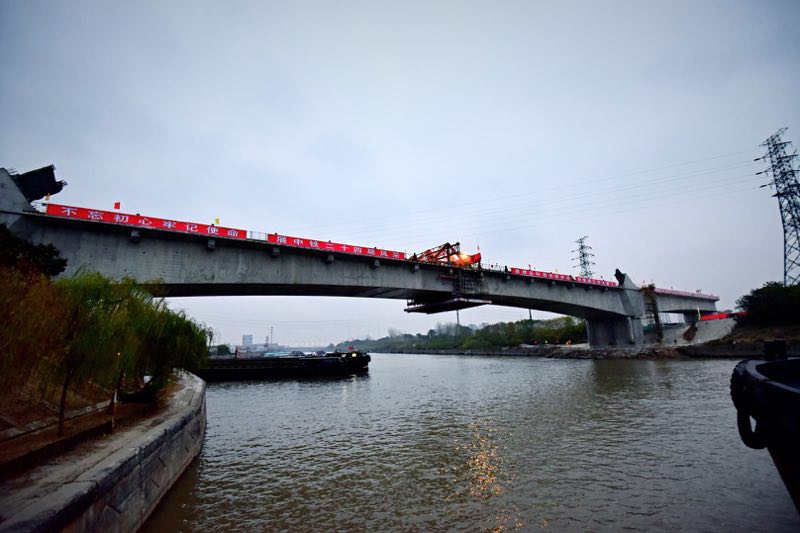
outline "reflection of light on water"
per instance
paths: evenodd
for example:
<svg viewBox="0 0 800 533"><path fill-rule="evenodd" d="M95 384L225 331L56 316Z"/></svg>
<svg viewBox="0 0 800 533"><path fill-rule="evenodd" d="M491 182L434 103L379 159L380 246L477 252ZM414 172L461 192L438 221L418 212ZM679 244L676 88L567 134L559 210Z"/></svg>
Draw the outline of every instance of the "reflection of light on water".
<svg viewBox="0 0 800 533"><path fill-rule="evenodd" d="M491 499L502 495L507 488L503 485L512 477L506 468L502 454L496 441L496 429L486 421L472 422L469 426L471 437L469 442L465 444L455 443L455 450L459 456L464 453L467 457L466 464L461 463L461 468L466 467L465 471L460 472L462 479L455 480L457 484L462 485L466 481L466 486L461 490L456 489L454 495L458 500L466 496L488 503ZM511 509L498 509L486 514L485 530L495 532L521 530L524 524L518 516L518 511L513 505Z"/></svg>
<svg viewBox="0 0 800 533"><path fill-rule="evenodd" d="M490 531L493 533L499 533L507 531L516 531L521 530L524 524L522 520L514 515L517 511L514 508L514 514L505 512L495 515L493 518L494 525L487 526L486 531Z"/></svg>
<svg viewBox="0 0 800 533"><path fill-rule="evenodd" d="M497 479L501 466L501 459L498 454L497 446L493 438L494 428L487 428L483 429L477 424L471 424L472 436L472 442L466 446L470 455L468 462L471 479L469 490L471 496L487 499L502 494L504 488Z"/></svg>

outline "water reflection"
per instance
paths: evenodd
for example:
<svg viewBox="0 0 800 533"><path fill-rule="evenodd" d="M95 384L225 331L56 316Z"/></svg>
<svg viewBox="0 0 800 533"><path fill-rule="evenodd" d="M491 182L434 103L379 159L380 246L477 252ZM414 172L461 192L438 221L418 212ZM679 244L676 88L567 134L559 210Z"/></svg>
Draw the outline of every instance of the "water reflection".
<svg viewBox="0 0 800 533"><path fill-rule="evenodd" d="M498 474L500 473L502 460L498 454L497 447L492 435L497 429L487 426L486 421L469 424L472 435L472 441L465 447L469 457L467 464L470 473L469 494L484 500L502 493L504 489L498 479ZM456 450L460 450L457 445Z"/></svg>
<svg viewBox="0 0 800 533"><path fill-rule="evenodd" d="M513 482L513 472L504 456L496 435L498 430L490 420L482 419L469 424L468 429L470 436L469 440L463 443L456 440L454 444L455 456L463 459L454 465L453 487L449 501L462 501L467 497L483 501L502 495L509 484ZM481 530L498 532L519 530L525 525L518 515L518 511L513 505L501 506L492 514L485 517L481 526Z"/></svg>
<svg viewBox="0 0 800 533"><path fill-rule="evenodd" d="M145 527L145 531L188 530L394 531L635 530L644 531L684 529L718 531L754 529L791 530L800 527L794 508L767 456L744 448L738 440L727 384L734 362L556 361L528 358L374 355L368 376L336 380L284 381L211 385L208 389L208 428L203 453Z"/></svg>

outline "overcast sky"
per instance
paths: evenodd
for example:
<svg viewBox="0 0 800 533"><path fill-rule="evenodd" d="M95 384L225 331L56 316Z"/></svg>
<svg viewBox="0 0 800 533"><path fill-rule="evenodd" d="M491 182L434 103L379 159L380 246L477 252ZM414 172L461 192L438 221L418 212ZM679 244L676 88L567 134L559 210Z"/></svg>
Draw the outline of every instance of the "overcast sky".
<svg viewBox="0 0 800 533"><path fill-rule="evenodd" d="M800 1L526 2L266 2L133 2L0 0L0 166L25 171L52 163L69 185L53 202L108 209L121 200L123 211L201 222L220 217L222 225L416 252L450 240L471 252L479 246L486 262L573 273L575 239L586 234L595 254L597 275L609 279L618 267L639 283L719 294L719 308L734 307L736 298L769 280L783 280L782 231L777 202L763 187L760 143L781 126L789 128L786 138L800 146ZM276 342L310 344L386 334L388 327L415 333L455 319L455 313L427 316L404 314L405 302L363 299L244 297L177 299L170 303L219 331L221 340L238 343L245 332L262 341L272 325ZM526 310L494 307L462 311L464 324L527 318Z"/></svg>

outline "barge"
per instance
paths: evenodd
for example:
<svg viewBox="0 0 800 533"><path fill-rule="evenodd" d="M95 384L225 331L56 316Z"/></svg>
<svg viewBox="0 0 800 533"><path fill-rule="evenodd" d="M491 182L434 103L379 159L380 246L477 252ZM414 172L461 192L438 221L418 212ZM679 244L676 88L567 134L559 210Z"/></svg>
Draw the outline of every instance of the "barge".
<svg viewBox="0 0 800 533"><path fill-rule="evenodd" d="M744 360L735 367L731 379L731 393L733 402L737 410L737 423L740 436L745 445L754 449L767 449L799 513L800 509L800 358L786 358L785 353L785 344L779 343L766 343L765 358ZM756 422L752 425L751 419Z"/></svg>
<svg viewBox="0 0 800 533"><path fill-rule="evenodd" d="M331 352L318 355L295 352L288 355L274 355L259 357L230 357L209 359L205 367L194 373L206 381L237 381L242 380L308 377L343 376L366 373L371 357L365 352L356 350L345 352Z"/></svg>

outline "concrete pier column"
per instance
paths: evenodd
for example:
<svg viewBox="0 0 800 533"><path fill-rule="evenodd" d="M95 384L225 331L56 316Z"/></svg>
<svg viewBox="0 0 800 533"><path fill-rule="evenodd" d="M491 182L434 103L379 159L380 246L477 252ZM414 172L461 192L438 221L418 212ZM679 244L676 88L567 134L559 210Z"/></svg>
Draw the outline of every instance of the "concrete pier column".
<svg viewBox="0 0 800 533"><path fill-rule="evenodd" d="M644 338L641 319L636 317L622 317L618 318L597 320L587 320L587 333L589 345L595 347L616 346L621 347L639 345L643 344Z"/></svg>
<svg viewBox="0 0 800 533"><path fill-rule="evenodd" d="M698 321L698 313L696 312L690 312L688 313L683 313L684 320L686 324L690 324L695 323Z"/></svg>

